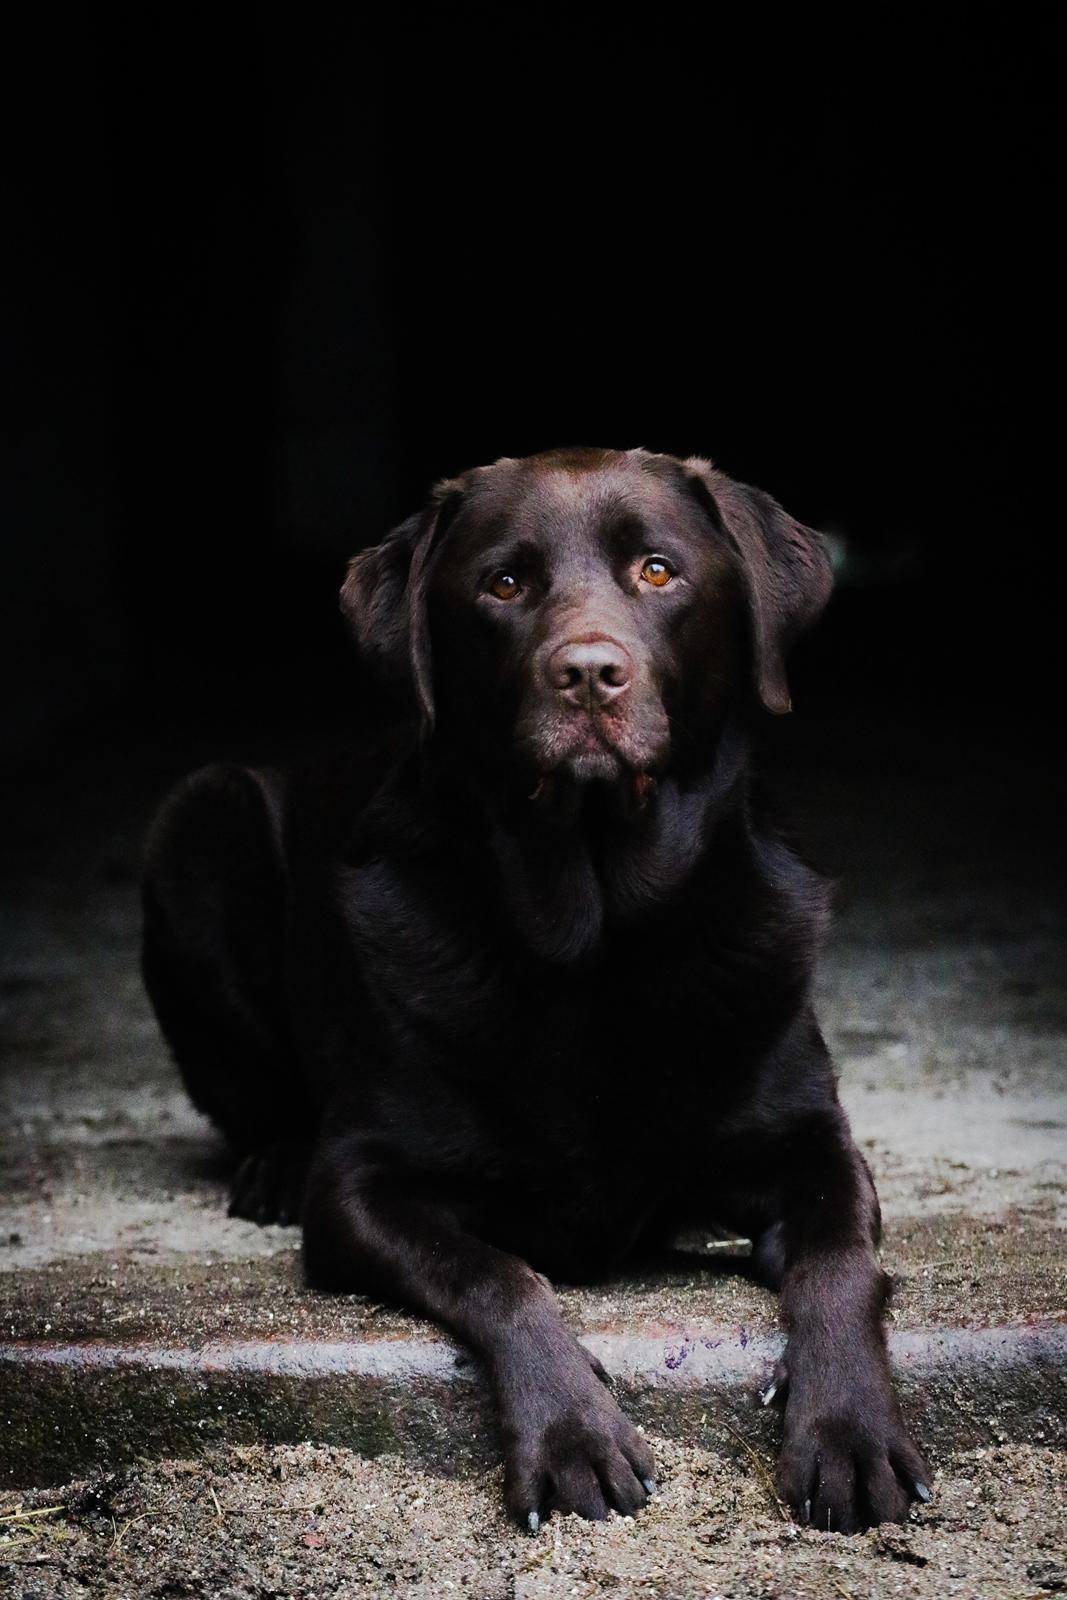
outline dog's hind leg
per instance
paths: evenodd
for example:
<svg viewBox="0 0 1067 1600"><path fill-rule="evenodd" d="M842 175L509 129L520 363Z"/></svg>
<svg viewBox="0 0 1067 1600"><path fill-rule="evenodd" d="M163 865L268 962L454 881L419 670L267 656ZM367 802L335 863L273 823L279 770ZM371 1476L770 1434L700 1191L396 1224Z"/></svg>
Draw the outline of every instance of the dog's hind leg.
<svg viewBox="0 0 1067 1600"><path fill-rule="evenodd" d="M232 1212L263 1222L298 1220L308 1148L315 1129L309 1095L301 1081L285 1003L284 963L286 888L280 833L281 779L232 764L197 771L166 799L149 836L143 887L144 929L142 960L144 980L156 1014L193 1102L214 1120L241 1161L233 1187Z"/></svg>

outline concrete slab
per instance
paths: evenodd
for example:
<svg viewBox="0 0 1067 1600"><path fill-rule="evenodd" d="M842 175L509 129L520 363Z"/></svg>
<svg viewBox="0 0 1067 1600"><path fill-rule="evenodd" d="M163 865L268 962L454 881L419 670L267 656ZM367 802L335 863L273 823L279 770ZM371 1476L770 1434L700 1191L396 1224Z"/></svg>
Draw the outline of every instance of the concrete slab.
<svg viewBox="0 0 1067 1600"><path fill-rule="evenodd" d="M0 1371L6 1414L0 1441L0 1485L56 1482L93 1466L115 1469L145 1455L193 1454L217 1443L327 1441L368 1454L403 1453L448 1474L486 1465L500 1454L489 1396L476 1366L442 1340L416 1335L309 1341L285 1334L270 1340L221 1339L185 1346L172 1336L162 1343L41 1341L0 1344ZM1067 1402L1067 1327L1041 1323L1008 1328L891 1330L891 1353L906 1413L933 1462L952 1449L1009 1442L1059 1444ZM666 1327L635 1322L626 1331L588 1333L583 1340L607 1368L630 1416L650 1430L684 1441L709 1414L750 1441L770 1447L779 1434L778 1417L758 1404L783 1341L776 1334L701 1320Z"/></svg>

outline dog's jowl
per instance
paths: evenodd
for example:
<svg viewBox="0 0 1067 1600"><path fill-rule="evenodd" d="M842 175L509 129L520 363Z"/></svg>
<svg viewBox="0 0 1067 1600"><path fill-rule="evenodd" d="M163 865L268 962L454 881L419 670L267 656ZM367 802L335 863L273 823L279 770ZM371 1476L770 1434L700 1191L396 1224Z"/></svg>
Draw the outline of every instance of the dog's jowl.
<svg viewBox="0 0 1067 1600"><path fill-rule="evenodd" d="M779 1490L803 1521L844 1532L905 1516L927 1475L898 1410L885 1350L878 1200L846 1121L810 1000L812 967L826 911L822 886L761 816L749 792L748 744L759 717L789 710L786 653L826 603L831 579L822 542L763 493L734 482L701 459L583 449L499 462L439 485L423 510L351 562L340 603L374 686L374 713L345 747L285 773L222 765L194 774L167 799L150 838L145 886L144 977L194 1102L213 1117L240 1156L232 1210L259 1220L301 1220L310 1283L390 1299L437 1319L480 1356L498 1399L510 1509L528 1527L556 1508L594 1518L637 1511L654 1490L654 1458L560 1315L544 1273L579 1282L670 1236L688 1219L718 1218L753 1239L756 1268L780 1293L788 1340L775 1386L784 1411Z"/></svg>

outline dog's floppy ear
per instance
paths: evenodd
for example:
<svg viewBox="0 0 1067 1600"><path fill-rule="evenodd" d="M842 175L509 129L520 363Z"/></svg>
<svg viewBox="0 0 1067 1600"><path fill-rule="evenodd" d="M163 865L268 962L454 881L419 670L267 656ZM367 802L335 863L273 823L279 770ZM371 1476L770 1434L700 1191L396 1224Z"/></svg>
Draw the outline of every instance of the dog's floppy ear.
<svg viewBox="0 0 1067 1600"><path fill-rule="evenodd" d="M350 561L340 595L340 608L364 659L382 684L414 697L425 729L432 727L434 715L431 656L425 602L425 569L433 548L460 505L463 486L457 481L446 481L436 485L425 508L398 526L378 545L360 552Z"/></svg>
<svg viewBox="0 0 1067 1600"><path fill-rule="evenodd" d="M785 666L788 652L796 638L817 619L828 601L832 584L830 557L820 534L791 518L769 494L734 481L703 459L694 457L683 462L695 494L730 540L740 558L752 622L756 687L762 706L779 715L792 709Z"/></svg>

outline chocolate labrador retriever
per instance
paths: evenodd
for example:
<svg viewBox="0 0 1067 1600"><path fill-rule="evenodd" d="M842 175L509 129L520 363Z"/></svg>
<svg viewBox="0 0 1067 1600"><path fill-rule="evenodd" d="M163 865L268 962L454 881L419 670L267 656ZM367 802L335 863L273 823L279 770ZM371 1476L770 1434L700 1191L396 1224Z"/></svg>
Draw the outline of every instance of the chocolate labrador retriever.
<svg viewBox="0 0 1067 1600"><path fill-rule="evenodd" d="M750 732L761 712L787 712L786 652L827 601L831 575L822 542L765 494L732 481L703 460L584 448L500 461L438 486L424 510L351 562L340 602L361 653L398 708L340 753L289 774L221 765L193 775L166 801L150 839L145 889L144 978L194 1102L213 1117L241 1156L231 1209L261 1221L301 1218L310 1283L392 1299L438 1320L482 1358L499 1402L510 1510L531 1529L553 1508L595 1518L637 1511L654 1490L652 1454L559 1314L546 1274L588 1280L694 1218L718 1218L753 1239L756 1270L780 1292L789 1341L773 1385L785 1409L778 1489L805 1523L842 1532L905 1516L928 1476L899 1412L886 1356L877 1197L844 1115L810 999L813 961L826 910L822 885L757 812L746 775Z"/></svg>

